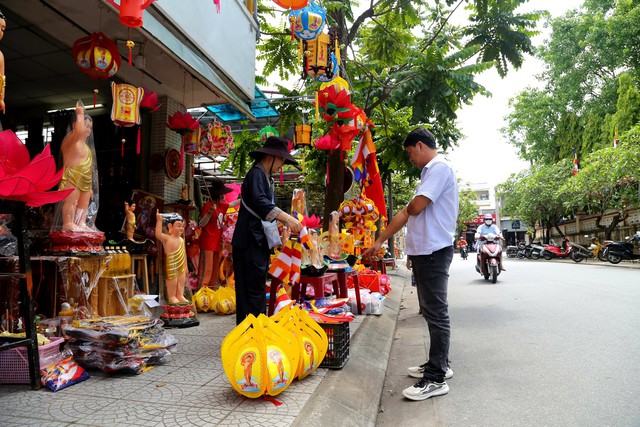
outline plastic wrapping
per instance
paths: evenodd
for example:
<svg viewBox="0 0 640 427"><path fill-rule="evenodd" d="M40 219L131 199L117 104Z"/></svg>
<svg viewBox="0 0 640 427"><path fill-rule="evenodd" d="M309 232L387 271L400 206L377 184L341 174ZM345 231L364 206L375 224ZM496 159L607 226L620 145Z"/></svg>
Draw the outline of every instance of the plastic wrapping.
<svg viewBox="0 0 640 427"><path fill-rule="evenodd" d="M150 365L165 363L171 359L171 352L177 344L175 337L162 329L162 320L133 316L115 316L108 318L74 321L73 325L68 325L63 328L64 333L68 340L67 348L72 351L76 360L85 368L98 369L108 372L118 372L142 373Z"/></svg>
<svg viewBox="0 0 640 427"><path fill-rule="evenodd" d="M41 380L42 384L55 392L90 378L89 374L74 360L71 351L66 349L61 352L45 360L46 364L40 363L46 367L41 370Z"/></svg>
<svg viewBox="0 0 640 427"><path fill-rule="evenodd" d="M12 216L8 214L2 214L0 217L0 256L7 257L16 256L18 252L17 242L17 238L13 235L9 227Z"/></svg>
<svg viewBox="0 0 640 427"><path fill-rule="evenodd" d="M67 317L81 316L90 317L99 315L98 308L100 298L98 286L102 277L106 270L110 258L106 256L99 256L95 257L51 257L51 260L56 261L63 285L63 292L58 295L57 306L61 307L61 311L57 315ZM114 295L119 302L127 300L121 295ZM67 309L62 308L65 303L69 305ZM127 307L126 302L123 307Z"/></svg>
<svg viewBox="0 0 640 427"><path fill-rule="evenodd" d="M86 111L82 102L78 101L70 122L67 133L62 142L60 153L65 172L60 183L60 190L72 186L77 189L57 205L53 224L54 230L64 230L84 232L91 231L96 231L95 222L99 206L98 169L93 137L93 121Z"/></svg>

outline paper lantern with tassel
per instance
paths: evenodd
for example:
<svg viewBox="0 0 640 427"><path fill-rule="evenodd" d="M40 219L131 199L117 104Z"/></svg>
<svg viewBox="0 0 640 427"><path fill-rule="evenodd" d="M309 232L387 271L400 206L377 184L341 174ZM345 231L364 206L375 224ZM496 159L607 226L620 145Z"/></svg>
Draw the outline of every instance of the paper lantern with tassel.
<svg viewBox="0 0 640 427"><path fill-rule="evenodd" d="M289 19L292 25L293 34L300 40L312 40L318 37L324 26L326 18L326 13L324 9L312 1L309 5L301 9L292 11L289 15Z"/></svg>
<svg viewBox="0 0 640 427"><path fill-rule="evenodd" d="M294 9L292 10L300 9L308 5L309 4L309 0L273 0L274 3L283 8L288 9Z"/></svg>

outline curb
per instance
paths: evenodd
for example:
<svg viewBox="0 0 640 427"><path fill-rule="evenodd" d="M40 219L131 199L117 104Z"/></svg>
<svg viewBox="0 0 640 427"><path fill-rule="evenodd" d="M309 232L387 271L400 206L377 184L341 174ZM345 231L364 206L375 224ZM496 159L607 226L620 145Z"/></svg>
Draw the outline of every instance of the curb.
<svg viewBox="0 0 640 427"><path fill-rule="evenodd" d="M385 381L386 373L397 322L404 285L404 276L400 270L390 270L386 272L392 279L397 277L396 284L386 298L383 314L379 316L367 315L358 329L351 337L350 348L350 357L344 368L328 372L292 425L297 427L337 425L362 426L375 426Z"/></svg>

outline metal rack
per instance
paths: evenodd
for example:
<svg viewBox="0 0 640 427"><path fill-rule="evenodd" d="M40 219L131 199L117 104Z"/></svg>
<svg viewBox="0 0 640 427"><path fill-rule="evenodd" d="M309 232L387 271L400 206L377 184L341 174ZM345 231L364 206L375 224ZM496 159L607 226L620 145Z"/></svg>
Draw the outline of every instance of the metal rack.
<svg viewBox="0 0 640 427"><path fill-rule="evenodd" d="M41 387L40 374L40 366L33 300L33 285L29 247L29 241L26 235L26 205L22 202L16 202L3 200L0 206L0 213L13 214L12 230L17 239L19 269L19 273L0 273L0 286L12 282L1 279L11 278L19 280L19 290L20 314L24 320L26 338L14 338L4 337L0 339L0 352L23 346L27 346L28 365L31 389L36 390Z"/></svg>

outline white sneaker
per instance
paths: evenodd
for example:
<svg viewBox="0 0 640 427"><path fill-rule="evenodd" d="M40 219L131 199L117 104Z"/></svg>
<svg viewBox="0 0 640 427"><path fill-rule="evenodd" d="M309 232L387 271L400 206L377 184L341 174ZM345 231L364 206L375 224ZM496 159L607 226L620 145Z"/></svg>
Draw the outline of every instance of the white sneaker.
<svg viewBox="0 0 640 427"><path fill-rule="evenodd" d="M414 385L403 390L402 394L405 398L416 401L425 400L429 398L447 394L449 390L449 388L446 382L438 383L422 378Z"/></svg>
<svg viewBox="0 0 640 427"><path fill-rule="evenodd" d="M423 378L424 371L428 363L424 363L424 364L414 367L409 367L407 370L409 376L416 378ZM453 376L453 372L451 368L447 366L447 370L445 374L445 379L451 379Z"/></svg>

